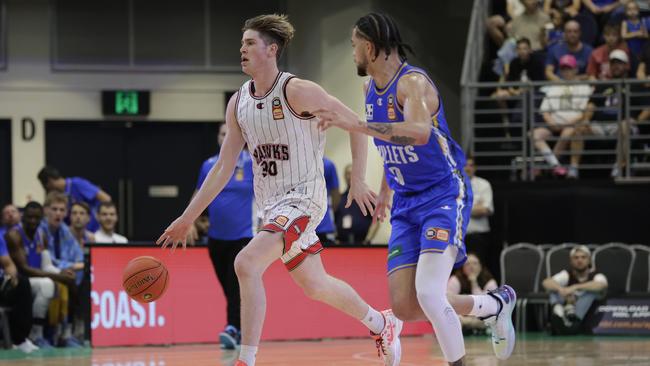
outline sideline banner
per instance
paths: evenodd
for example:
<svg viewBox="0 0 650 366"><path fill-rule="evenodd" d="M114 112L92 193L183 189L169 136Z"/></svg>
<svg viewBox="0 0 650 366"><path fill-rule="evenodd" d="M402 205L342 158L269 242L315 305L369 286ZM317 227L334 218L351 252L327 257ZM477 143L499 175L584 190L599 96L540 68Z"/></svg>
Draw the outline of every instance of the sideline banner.
<svg viewBox="0 0 650 366"><path fill-rule="evenodd" d="M221 287L214 272L206 247L194 247L172 253L168 250L164 251L157 247L103 246L91 246L91 316L92 346L198 343L213 343L218 341L218 333L226 326L226 304ZM262 339L267 340L286 340L354 337L368 337L368 331L360 322L326 305L308 299L294 282L282 264L277 260L268 270L264 278L267 296L267 310ZM375 248L327 248L321 254L326 269L330 274L347 282L370 304L379 310L389 307L389 299L386 272L386 247ZM149 304L139 304L128 297L121 284L122 270L131 259L143 255L154 256L163 261L169 270L170 284L164 296L157 301ZM431 327L424 322L405 325L403 334L423 334L432 332Z"/></svg>
<svg viewBox="0 0 650 366"><path fill-rule="evenodd" d="M650 335L650 298L626 299L617 299L607 299L605 304L599 306L596 310L594 315L597 320L596 326L592 329L594 334L640 335Z"/></svg>

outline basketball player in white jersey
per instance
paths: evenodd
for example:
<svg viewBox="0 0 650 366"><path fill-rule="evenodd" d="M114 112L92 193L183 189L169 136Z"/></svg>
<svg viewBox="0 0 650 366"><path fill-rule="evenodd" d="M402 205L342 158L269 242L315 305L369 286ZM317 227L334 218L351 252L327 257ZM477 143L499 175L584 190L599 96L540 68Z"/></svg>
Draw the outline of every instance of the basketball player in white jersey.
<svg viewBox="0 0 650 366"><path fill-rule="evenodd" d="M184 246L192 223L222 189L231 176L241 150L246 143L253 157L254 187L258 209L263 215L263 228L237 256L235 266L240 285L242 338L240 355L236 366L253 366L265 317L266 301L262 276L270 264L280 257L294 280L310 298L324 302L359 320L370 329L385 365L395 366L399 364L401 353L399 338L402 324L389 310L379 312L371 307L346 283L327 274L318 253L323 249L314 231L327 209L325 182L323 174L323 154L325 137L307 111L323 108L351 113L340 101L329 95L318 85L278 70L277 60L293 36L294 30L284 15L262 15L245 21L240 51L242 70L251 77L230 100L226 109L227 134L218 161L183 214L168 227L158 240L164 249L170 243L174 249L179 242ZM367 139L361 135L351 134L351 147L355 174L348 204L354 199L364 213L368 211L372 214L375 197L364 182L367 148Z"/></svg>

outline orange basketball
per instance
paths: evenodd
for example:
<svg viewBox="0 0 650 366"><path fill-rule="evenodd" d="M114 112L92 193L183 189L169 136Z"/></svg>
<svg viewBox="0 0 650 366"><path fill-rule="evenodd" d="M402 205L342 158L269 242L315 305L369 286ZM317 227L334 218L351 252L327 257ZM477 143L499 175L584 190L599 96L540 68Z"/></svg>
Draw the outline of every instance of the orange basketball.
<svg viewBox="0 0 650 366"><path fill-rule="evenodd" d="M133 299L141 303L146 303L154 301L158 299L163 295L167 288L169 280L169 276L168 271L164 264L156 258L149 256L141 256L131 260L124 269L123 274L123 287L129 296Z"/></svg>

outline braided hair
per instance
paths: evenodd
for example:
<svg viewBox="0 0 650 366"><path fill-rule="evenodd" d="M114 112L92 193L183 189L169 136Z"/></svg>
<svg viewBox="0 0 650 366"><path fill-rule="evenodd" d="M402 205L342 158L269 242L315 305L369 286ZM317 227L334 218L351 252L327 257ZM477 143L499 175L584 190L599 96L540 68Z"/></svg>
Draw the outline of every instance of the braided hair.
<svg viewBox="0 0 650 366"><path fill-rule="evenodd" d="M402 42L401 36L398 28L394 20L389 15L380 13L370 13L357 20L355 26L358 36L372 43L375 47L375 60L382 49L386 53L386 60L395 48L396 49L401 61L407 60L406 51L414 55L412 47L407 44Z"/></svg>

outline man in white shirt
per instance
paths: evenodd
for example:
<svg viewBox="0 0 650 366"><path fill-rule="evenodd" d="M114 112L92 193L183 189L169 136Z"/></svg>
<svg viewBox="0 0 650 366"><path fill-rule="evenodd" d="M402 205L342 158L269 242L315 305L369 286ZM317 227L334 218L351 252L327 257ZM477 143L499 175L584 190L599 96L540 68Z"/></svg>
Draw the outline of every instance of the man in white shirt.
<svg viewBox="0 0 650 366"><path fill-rule="evenodd" d="M585 114L592 88L585 84L566 84L553 85L543 89L546 95L540 108L545 124L533 129L533 142L535 147L542 155L553 170L554 175L563 176L567 175L571 178L577 178L578 170L579 154L572 154L569 171L560 165L557 155L566 149L569 143L575 144L576 129L585 123ZM560 74L565 81L577 80L578 68L576 58L572 55L568 54L561 57L559 61ZM546 141L553 136L559 137L552 151ZM570 151L578 151L577 147L572 146Z"/></svg>
<svg viewBox="0 0 650 366"><path fill-rule="evenodd" d="M488 255L491 242L490 237L490 232L489 217L494 213L493 194L491 184L485 179L475 175L476 168L473 156L466 159L465 171L470 178L473 195L473 203L470 220L467 229L465 241L468 253L471 252L475 253L482 263L486 265L489 263Z"/></svg>
<svg viewBox="0 0 650 366"><path fill-rule="evenodd" d="M608 285L606 277L602 274L595 272L591 266L591 254L589 248L581 244L573 248L570 253L570 268L543 280L543 286L550 294L550 302L553 307L552 322L553 333L560 334L577 333L580 329L582 322L594 301L602 297L606 292Z"/></svg>
<svg viewBox="0 0 650 366"><path fill-rule="evenodd" d="M115 204L111 202L102 202L98 209L98 216L100 227L100 229L94 233L96 243L127 243L129 239L119 234L115 233L115 229L118 219L117 210Z"/></svg>

